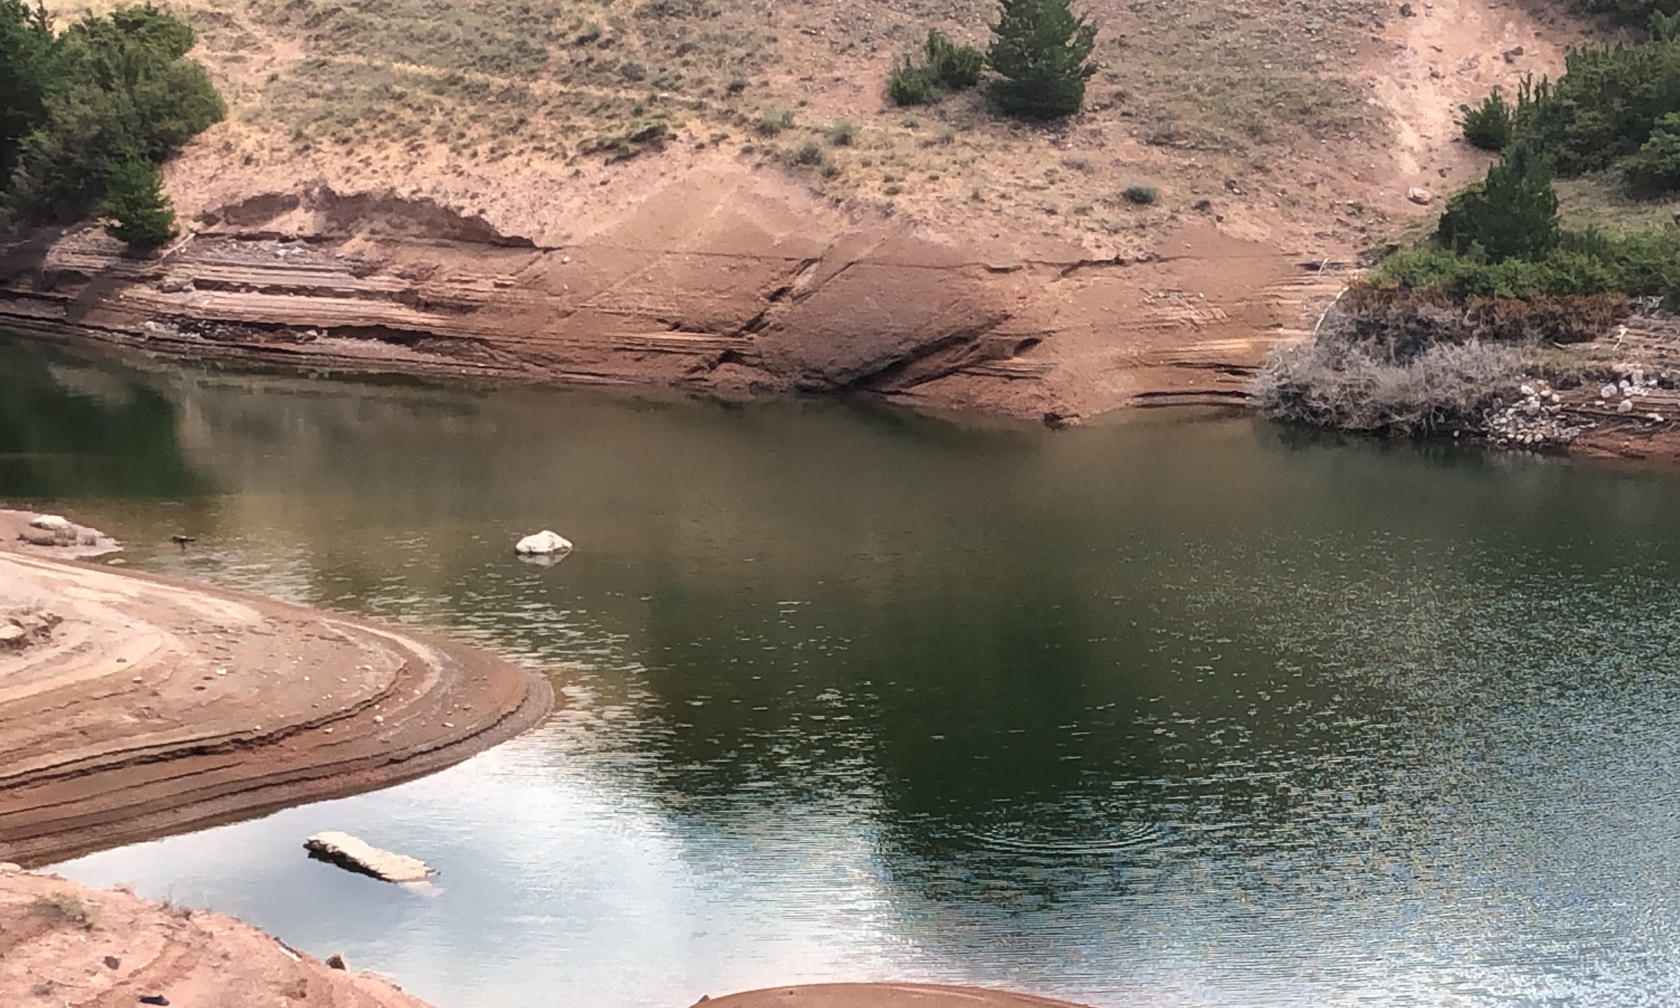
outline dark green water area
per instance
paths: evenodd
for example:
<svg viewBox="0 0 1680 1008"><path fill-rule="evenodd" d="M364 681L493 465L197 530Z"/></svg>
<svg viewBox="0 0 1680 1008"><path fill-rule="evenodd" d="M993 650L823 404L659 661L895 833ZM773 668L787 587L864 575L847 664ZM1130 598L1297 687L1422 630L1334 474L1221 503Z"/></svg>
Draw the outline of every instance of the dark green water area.
<svg viewBox="0 0 1680 1008"><path fill-rule="evenodd" d="M914 979L1005 985L1101 1006L1676 1005L1680 987L1680 473L1303 435L1249 420L1157 412L1060 432L812 400L736 404L589 390L469 389L132 363L19 337L0 340L0 500L64 513L123 539L129 565L447 632L551 674L562 703L542 728L446 772L384 791L90 856L61 866L71 878L234 913L319 956L339 950L443 1008L676 1008L735 989L835 979ZM439 867L438 892L424 896L306 859L302 839L333 827ZM514 539L545 527L575 540L576 552L547 568L514 559Z"/></svg>

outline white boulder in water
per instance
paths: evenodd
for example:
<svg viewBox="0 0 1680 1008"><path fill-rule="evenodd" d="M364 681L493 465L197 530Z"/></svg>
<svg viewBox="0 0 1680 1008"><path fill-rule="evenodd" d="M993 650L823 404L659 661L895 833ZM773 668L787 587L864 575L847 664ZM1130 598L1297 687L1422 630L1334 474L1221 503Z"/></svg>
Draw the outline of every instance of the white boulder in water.
<svg viewBox="0 0 1680 1008"><path fill-rule="evenodd" d="M434 873L423 861L377 848L354 836L338 831L325 831L309 837L304 845L313 857L330 862L344 868L387 881L400 883L423 882Z"/></svg>
<svg viewBox="0 0 1680 1008"><path fill-rule="evenodd" d="M563 537L549 530L544 530L535 534L526 536L518 541L515 546L515 552L520 555L531 556L544 556L567 553L572 550L573 544Z"/></svg>

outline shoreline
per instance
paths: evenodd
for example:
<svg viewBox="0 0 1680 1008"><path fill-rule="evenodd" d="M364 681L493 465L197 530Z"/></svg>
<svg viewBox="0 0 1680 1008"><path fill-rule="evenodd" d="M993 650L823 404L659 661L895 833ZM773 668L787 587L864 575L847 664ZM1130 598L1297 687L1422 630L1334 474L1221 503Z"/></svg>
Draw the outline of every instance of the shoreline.
<svg viewBox="0 0 1680 1008"><path fill-rule="evenodd" d="M37 614L35 639L0 652L0 746L9 756L0 774L0 861L39 866L102 849L251 817L289 806L374 790L443 769L536 726L554 705L549 680L476 649L422 634L207 586L93 564L24 554L6 533L0 548L0 607ZM17 512L0 512L0 533L20 520Z"/></svg>

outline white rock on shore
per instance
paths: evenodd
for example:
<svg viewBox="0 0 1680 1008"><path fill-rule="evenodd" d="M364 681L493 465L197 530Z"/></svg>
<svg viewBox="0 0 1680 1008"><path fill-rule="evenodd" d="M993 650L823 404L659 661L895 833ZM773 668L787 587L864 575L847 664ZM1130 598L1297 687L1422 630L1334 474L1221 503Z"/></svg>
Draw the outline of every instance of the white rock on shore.
<svg viewBox="0 0 1680 1008"><path fill-rule="evenodd" d="M27 512L0 511L0 528L6 529L6 535L36 547L51 547L57 550L65 550L67 555L82 557L93 556L120 549L119 544L96 529L78 525L59 515L47 514L31 515Z"/></svg>
<svg viewBox="0 0 1680 1008"><path fill-rule="evenodd" d="M313 856L344 868L391 882L404 883L426 881L434 870L418 859L377 848L354 836L338 831L325 831L309 837L304 846Z"/></svg>

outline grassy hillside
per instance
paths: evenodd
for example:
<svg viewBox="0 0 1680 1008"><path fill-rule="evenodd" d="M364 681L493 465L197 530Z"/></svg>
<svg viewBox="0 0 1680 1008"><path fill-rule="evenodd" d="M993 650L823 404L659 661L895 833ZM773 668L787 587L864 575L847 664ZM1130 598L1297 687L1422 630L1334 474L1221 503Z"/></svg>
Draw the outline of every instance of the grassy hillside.
<svg viewBox="0 0 1680 1008"><path fill-rule="evenodd" d="M1355 241L1369 220L1334 219L1359 187L1331 150L1378 143L1387 125L1352 75L1382 45L1382 3L1291 0L1262 8L1220 0L1091 0L1081 6L1101 27L1085 113L1058 126L1025 125L993 116L979 93L963 93L934 106L894 108L883 95L893 57L912 51L930 27L983 47L996 9L983 0L877 0L787 3L705 0L177 0L169 6L199 29L202 58L229 99L231 122L206 139L223 163L281 175L325 162L361 168L370 182L401 186L452 175L494 179L509 166L545 166L550 175L655 156L672 144L789 166L830 197L952 225L987 216L1013 231L1102 239L1122 246L1174 215L1318 217L1340 238ZM1122 197L1129 184L1155 187L1159 201L1146 206ZM61 17L85 6L60 2Z"/></svg>

